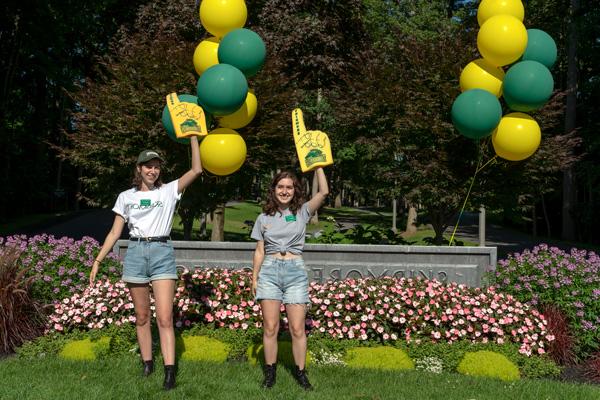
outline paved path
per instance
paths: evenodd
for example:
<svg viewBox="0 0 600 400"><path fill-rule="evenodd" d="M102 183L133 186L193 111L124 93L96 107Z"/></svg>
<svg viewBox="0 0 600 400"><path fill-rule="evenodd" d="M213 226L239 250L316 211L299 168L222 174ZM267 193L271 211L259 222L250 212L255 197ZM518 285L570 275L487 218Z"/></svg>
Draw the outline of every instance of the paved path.
<svg viewBox="0 0 600 400"><path fill-rule="evenodd" d="M25 234L29 236L39 234L45 233L59 238L65 236L78 240L85 236L91 237L102 243L110 229L114 220L114 213L109 209L95 209L93 210L86 210L67 217L59 217L55 220L42 225L30 228L26 228L13 233ZM126 226L121 238L128 238L128 230Z"/></svg>

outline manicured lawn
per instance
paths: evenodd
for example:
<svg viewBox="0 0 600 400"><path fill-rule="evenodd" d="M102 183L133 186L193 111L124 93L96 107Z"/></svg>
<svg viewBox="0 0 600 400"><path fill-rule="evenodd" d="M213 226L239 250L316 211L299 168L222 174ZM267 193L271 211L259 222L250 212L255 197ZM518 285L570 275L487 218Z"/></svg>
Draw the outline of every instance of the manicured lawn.
<svg viewBox="0 0 600 400"><path fill-rule="evenodd" d="M249 229L255 221L257 217L262 211L261 205L254 201L245 201L241 202L233 202L225 208L225 224L224 228L226 241L251 241ZM172 234L173 238L183 237L183 228L181 224L181 220L179 216L175 215L173 223ZM309 225L306 231L313 232L322 229L331 224L323 218L319 221L319 225ZM193 227L193 238L197 239L199 235L200 225L199 220L195 220ZM207 224L207 230L209 238L212 230L212 224Z"/></svg>
<svg viewBox="0 0 600 400"><path fill-rule="evenodd" d="M317 390L306 394L295 383L289 371L279 365L277 385L271 390L263 390L260 386L262 375L260 367L241 362L231 362L220 364L181 361L178 376L178 388L168 393L162 391L162 370L158 369L150 378L145 379L139 376L139 359L132 357L119 358L87 362L66 361L54 358L35 360L11 359L0 361L0 399L75 399L224 399L228 400L271 399L408 399L412 400L427 399L433 400L474 399L480 400L515 399L530 400L549 399L589 400L600 398L600 386L581 385L545 380L524 380L508 383L499 380L467 377L456 374L434 374L417 371L403 372L367 370L359 370L342 367L309 367L309 377Z"/></svg>

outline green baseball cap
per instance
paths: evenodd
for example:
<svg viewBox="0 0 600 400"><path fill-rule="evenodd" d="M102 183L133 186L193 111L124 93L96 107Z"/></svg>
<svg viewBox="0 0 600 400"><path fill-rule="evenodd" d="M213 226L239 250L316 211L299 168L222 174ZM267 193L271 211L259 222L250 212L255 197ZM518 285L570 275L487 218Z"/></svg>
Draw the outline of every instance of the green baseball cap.
<svg viewBox="0 0 600 400"><path fill-rule="evenodd" d="M158 152L151 150L143 150L139 155L137 160L137 164L141 164L149 161L153 159L158 159L162 162L164 162L164 160L158 153Z"/></svg>

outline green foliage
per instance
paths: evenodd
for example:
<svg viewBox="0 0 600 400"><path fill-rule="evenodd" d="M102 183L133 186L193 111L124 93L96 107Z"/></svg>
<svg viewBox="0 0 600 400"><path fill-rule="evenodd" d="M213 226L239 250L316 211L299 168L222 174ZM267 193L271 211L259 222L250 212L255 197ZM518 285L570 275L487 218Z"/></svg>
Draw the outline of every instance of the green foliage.
<svg viewBox="0 0 600 400"><path fill-rule="evenodd" d="M66 343L73 339L72 335L66 335L58 333L55 333L41 336L33 340L26 342L20 347L15 350L19 358L30 359L54 357L62 350Z"/></svg>
<svg viewBox="0 0 600 400"><path fill-rule="evenodd" d="M134 324L128 324L118 327L113 325L101 330L79 331L74 331L66 334L62 333L54 333L46 335L25 343L20 347L16 351L20 358L31 359L50 357L56 357L65 347L68 343L77 342L88 340L94 343L101 342L102 346L96 349L95 355L100 358L130 354L138 349L136 332ZM108 338L108 343L105 345L106 338Z"/></svg>
<svg viewBox="0 0 600 400"><path fill-rule="evenodd" d="M58 354L59 357L64 359L79 360L95 360L96 358L104 356L108 354L110 346L110 337L101 337L100 339L93 341L89 338L67 342L63 349Z"/></svg>
<svg viewBox="0 0 600 400"><path fill-rule="evenodd" d="M466 341L456 342L451 344L445 343L434 343L426 341L419 344L412 343L408 345L403 343L399 343L400 348L405 348L412 359L417 360L424 359L428 357L434 357L442 360L444 370L450 372L456 372L459 364L464 358L466 353L476 351L491 351L505 356L513 363L518 366L520 373L522 377L534 379L541 378L555 378L560 375L561 369L546 355L541 356L537 355L527 356L520 353L518 348L515 344L477 343L471 343Z"/></svg>
<svg viewBox="0 0 600 400"><path fill-rule="evenodd" d="M27 277L29 270L25 268L21 268L18 261L20 254L19 250L8 247L0 246L0 355L11 353L21 344L38 336L43 332L45 317L41 305L31 295L34 277Z"/></svg>
<svg viewBox="0 0 600 400"><path fill-rule="evenodd" d="M239 330L225 329L216 329L200 325L196 325L188 330L184 331L181 335L182 337L193 336L205 336L226 344L228 347L228 360L242 360L246 358L247 349L252 345L262 339L262 330L258 329Z"/></svg>
<svg viewBox="0 0 600 400"><path fill-rule="evenodd" d="M467 375L498 378L507 381L512 381L520 379L519 370L517 366L501 354L489 351L480 351L476 352L468 352L458 366L456 371L462 374Z"/></svg>
<svg viewBox="0 0 600 400"><path fill-rule="evenodd" d="M102 330L104 335L109 334L110 336L110 340L109 353L112 355L130 354L138 350L137 336L135 324L124 324L119 327L112 325L106 329Z"/></svg>
<svg viewBox="0 0 600 400"><path fill-rule="evenodd" d="M216 339L204 336L180 336L177 341L176 346L177 351L180 355L181 359L187 360L198 361L224 362L228 359L230 346Z"/></svg>
<svg viewBox="0 0 600 400"><path fill-rule="evenodd" d="M346 353L345 360L348 366L356 368L382 369L387 370L399 370L414 369L415 366L413 361L406 352L401 349L395 348L388 346L379 346L377 347L360 347L348 349Z"/></svg>
<svg viewBox="0 0 600 400"><path fill-rule="evenodd" d="M292 350L292 343L289 341L278 341L277 363L291 367L295 365ZM264 348L262 343L253 343L247 350L246 355L249 363L253 365L264 363ZM307 354L306 361L307 366L311 364L312 360L309 353Z"/></svg>
<svg viewBox="0 0 600 400"><path fill-rule="evenodd" d="M327 221L332 222L321 233L319 236L314 236L308 241L315 243L329 243L327 244L340 243L367 244L410 244L398 234L389 229L383 228L375 225L365 224L357 224L350 228L346 228L335 220L335 218L328 216Z"/></svg>

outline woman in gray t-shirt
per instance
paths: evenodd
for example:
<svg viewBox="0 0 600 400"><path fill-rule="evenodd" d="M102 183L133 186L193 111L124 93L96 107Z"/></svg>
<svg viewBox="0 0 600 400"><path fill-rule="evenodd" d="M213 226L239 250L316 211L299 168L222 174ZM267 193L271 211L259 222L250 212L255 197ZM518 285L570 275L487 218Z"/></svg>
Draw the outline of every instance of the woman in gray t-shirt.
<svg viewBox="0 0 600 400"><path fill-rule="evenodd" d="M299 384L308 391L312 388L305 373L306 345L305 319L307 306L310 302L308 294L308 276L302 256L306 226L311 216L322 204L329 192L327 181L322 168L317 168L314 173L317 174L319 191L308 201L304 202L303 186L294 173L282 172L275 176L269 188L266 203L253 228L251 236L257 243L253 259L253 273L252 290L256 300L260 301L263 318L263 338L265 365L263 387L270 388L275 384L276 376L277 344L281 304L285 305L292 341L292 346L295 363L294 375Z"/></svg>

